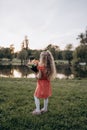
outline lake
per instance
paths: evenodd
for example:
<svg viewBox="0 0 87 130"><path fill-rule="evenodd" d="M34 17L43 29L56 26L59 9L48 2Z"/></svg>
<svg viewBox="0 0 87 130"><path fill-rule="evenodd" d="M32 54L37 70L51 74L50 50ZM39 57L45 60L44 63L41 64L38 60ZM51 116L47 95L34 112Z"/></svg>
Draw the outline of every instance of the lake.
<svg viewBox="0 0 87 130"><path fill-rule="evenodd" d="M23 65L24 66L20 66L14 65L15 66L11 65L7 65L3 66L4 65L0 66L0 77L4 77L19 78L35 78L35 76L32 70L28 67ZM66 79L70 79L74 78L74 76L71 71L70 68L66 67L68 68L61 67L63 68L58 68L57 66L57 77L55 78L64 79L62 78Z"/></svg>

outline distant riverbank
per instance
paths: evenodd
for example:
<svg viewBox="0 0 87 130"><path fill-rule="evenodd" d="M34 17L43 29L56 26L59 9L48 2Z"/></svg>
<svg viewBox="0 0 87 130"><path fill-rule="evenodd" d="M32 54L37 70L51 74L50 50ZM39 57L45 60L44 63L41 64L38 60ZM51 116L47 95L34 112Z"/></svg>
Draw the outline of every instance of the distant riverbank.
<svg viewBox="0 0 87 130"><path fill-rule="evenodd" d="M0 60L0 65L21 65L21 60L16 58L12 59L12 60L5 58L4 58Z"/></svg>
<svg viewBox="0 0 87 130"><path fill-rule="evenodd" d="M16 58L13 58L12 60L5 58L1 59L0 60L0 65L21 65L21 60ZM64 65L68 64L68 61L62 60L56 60L55 63L59 65L63 65L66 64ZM27 64L28 61L29 60L25 61ZM24 66L24 63L23 64Z"/></svg>

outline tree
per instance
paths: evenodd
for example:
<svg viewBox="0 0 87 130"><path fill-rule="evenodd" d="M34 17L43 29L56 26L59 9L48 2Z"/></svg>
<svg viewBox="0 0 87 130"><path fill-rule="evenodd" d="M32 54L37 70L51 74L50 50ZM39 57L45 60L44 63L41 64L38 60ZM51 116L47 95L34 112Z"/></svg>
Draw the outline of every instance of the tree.
<svg viewBox="0 0 87 130"><path fill-rule="evenodd" d="M75 50L73 54L74 58L74 60L75 58L77 62L86 62L87 65L87 28L85 32L86 33L81 33L80 36L79 34L77 39L80 39L80 46L78 46Z"/></svg>
<svg viewBox="0 0 87 130"><path fill-rule="evenodd" d="M26 49L24 49L20 51L18 55L18 58L21 59L21 64L26 64L27 57L28 55L28 51L27 53Z"/></svg>
<svg viewBox="0 0 87 130"><path fill-rule="evenodd" d="M21 50L25 49L28 50L29 42L28 38L27 37L26 35L22 43L21 44Z"/></svg>
<svg viewBox="0 0 87 130"><path fill-rule="evenodd" d="M73 51L70 50L73 48L72 44L67 44L65 48L65 49L62 54L63 54L63 58L64 60L68 60L69 64L70 65L71 65L71 61L73 58Z"/></svg>
<svg viewBox="0 0 87 130"><path fill-rule="evenodd" d="M58 56L57 57L57 52L59 52L60 51L59 46L50 44L44 49L47 50L51 51L52 54L55 60L56 60Z"/></svg>
<svg viewBox="0 0 87 130"><path fill-rule="evenodd" d="M78 62L86 62L87 64L87 46L79 45L81 46L78 46L75 50L73 54L74 59L77 59Z"/></svg>
<svg viewBox="0 0 87 130"><path fill-rule="evenodd" d="M77 39L79 39L82 46L83 45L87 45L87 29L86 29L85 33L80 33L80 35L78 35Z"/></svg>
<svg viewBox="0 0 87 130"><path fill-rule="evenodd" d="M67 44L65 48L65 50L71 50L73 47L73 45L71 44Z"/></svg>
<svg viewBox="0 0 87 130"><path fill-rule="evenodd" d="M73 51L68 50L64 50L62 53L63 57L64 60L68 60L69 65L71 65L71 61L73 58Z"/></svg>
<svg viewBox="0 0 87 130"><path fill-rule="evenodd" d="M73 54L73 65L72 69L75 76L80 77L87 77L87 45L82 45L78 46L75 50Z"/></svg>
<svg viewBox="0 0 87 130"><path fill-rule="evenodd" d="M15 49L13 44L11 44L10 47L10 51L12 56L11 61L14 56L14 49Z"/></svg>
<svg viewBox="0 0 87 130"><path fill-rule="evenodd" d="M10 47L11 54L14 54L14 49L15 49L13 44L11 44Z"/></svg>
<svg viewBox="0 0 87 130"><path fill-rule="evenodd" d="M5 58L12 59L12 56L10 48L6 48L2 47L0 50L0 58Z"/></svg>

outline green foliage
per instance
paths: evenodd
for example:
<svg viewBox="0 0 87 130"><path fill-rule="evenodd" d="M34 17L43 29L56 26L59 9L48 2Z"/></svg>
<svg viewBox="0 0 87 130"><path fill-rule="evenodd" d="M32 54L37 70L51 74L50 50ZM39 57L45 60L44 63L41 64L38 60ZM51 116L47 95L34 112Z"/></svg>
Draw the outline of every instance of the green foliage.
<svg viewBox="0 0 87 130"><path fill-rule="evenodd" d="M28 53L26 49L24 49L20 51L18 55L18 58L21 59L21 63L22 65L24 61L24 65L26 60L27 60Z"/></svg>
<svg viewBox="0 0 87 130"><path fill-rule="evenodd" d="M38 60L40 56L40 54L42 50L31 50L31 55L28 57L30 58L34 57L33 58Z"/></svg>
<svg viewBox="0 0 87 130"><path fill-rule="evenodd" d="M74 59L73 57L73 61L72 64L73 62L72 66L73 64L73 69L72 69L75 76L78 77L87 77L87 45L81 45L77 47L74 52L73 55ZM85 65L81 65L80 63L85 63Z"/></svg>
<svg viewBox="0 0 87 130"><path fill-rule="evenodd" d="M0 58L5 58L12 59L12 56L10 48L6 48L2 47L4 48L0 48Z"/></svg>
<svg viewBox="0 0 87 130"><path fill-rule="evenodd" d="M48 112L44 114L37 116L32 115L32 113L31 113L35 107L33 95L36 85L36 79L28 79L4 78L0 78L0 129L3 130L86 130L87 128L87 103L87 80L59 80L55 79L52 83L53 94L52 97L49 98L49 103ZM43 100L39 100L41 101L41 107L43 107Z"/></svg>
<svg viewBox="0 0 87 130"><path fill-rule="evenodd" d="M49 50L52 54L55 60L56 59L59 57L57 55L60 49L59 50L59 46L50 44L45 48L45 50Z"/></svg>
<svg viewBox="0 0 87 130"><path fill-rule="evenodd" d="M73 54L75 60L76 59L77 59L79 63L80 62L86 62L87 64L87 45L82 45L78 46L75 50Z"/></svg>
<svg viewBox="0 0 87 130"><path fill-rule="evenodd" d="M68 60L69 64L71 64L71 60L73 59L73 51L68 50L64 50L66 51L63 51L62 56L63 54L63 59L66 60Z"/></svg>
<svg viewBox="0 0 87 130"><path fill-rule="evenodd" d="M87 45L87 28L85 32L86 33L80 33L80 36L79 34L77 39L79 39L82 46L83 45Z"/></svg>
<svg viewBox="0 0 87 130"><path fill-rule="evenodd" d="M57 51L56 56L56 60L63 60L63 54L62 56L63 51Z"/></svg>

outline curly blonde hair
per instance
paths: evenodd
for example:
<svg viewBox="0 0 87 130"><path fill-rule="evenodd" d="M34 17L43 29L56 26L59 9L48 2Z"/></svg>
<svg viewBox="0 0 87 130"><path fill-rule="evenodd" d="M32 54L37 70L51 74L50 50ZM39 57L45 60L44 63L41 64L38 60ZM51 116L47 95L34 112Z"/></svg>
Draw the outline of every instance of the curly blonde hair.
<svg viewBox="0 0 87 130"><path fill-rule="evenodd" d="M45 65L46 69L46 74L49 79L54 79L56 76L56 69L54 59L51 52L48 50L46 51L41 52L40 57L40 63Z"/></svg>

